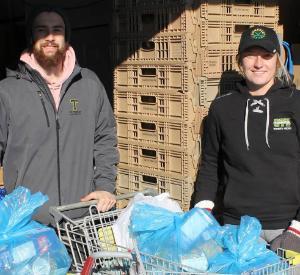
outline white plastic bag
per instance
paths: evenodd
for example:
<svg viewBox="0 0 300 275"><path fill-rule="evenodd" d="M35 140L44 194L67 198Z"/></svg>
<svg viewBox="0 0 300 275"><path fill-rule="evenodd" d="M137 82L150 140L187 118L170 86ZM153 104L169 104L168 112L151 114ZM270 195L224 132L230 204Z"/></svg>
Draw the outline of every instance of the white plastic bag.
<svg viewBox="0 0 300 275"><path fill-rule="evenodd" d="M119 216L116 222L112 227L116 244L130 249L134 247L132 238L130 236L128 227L130 222L130 218L132 209L134 204L138 202L142 202L159 207L161 207L173 212L177 212L181 213L183 212L179 204L175 201L171 199L169 193L163 193L159 195L155 196L145 196L141 193L139 193L132 199L131 199L128 205L122 212Z"/></svg>

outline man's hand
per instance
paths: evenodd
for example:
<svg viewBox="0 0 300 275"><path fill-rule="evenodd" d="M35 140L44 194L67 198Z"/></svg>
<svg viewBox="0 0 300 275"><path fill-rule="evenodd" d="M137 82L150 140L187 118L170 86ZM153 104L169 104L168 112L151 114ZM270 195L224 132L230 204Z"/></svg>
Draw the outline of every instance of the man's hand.
<svg viewBox="0 0 300 275"><path fill-rule="evenodd" d="M112 193L105 191L96 191L92 192L82 198L81 197L81 201L98 200L97 207L98 211L101 212L105 212L109 210L114 206L116 202L116 198Z"/></svg>
<svg viewBox="0 0 300 275"><path fill-rule="evenodd" d="M280 248L287 250L291 250L300 253L300 229L299 231L300 222L298 221L292 221L292 224L288 227L289 228L271 242L271 249L276 252L277 249Z"/></svg>

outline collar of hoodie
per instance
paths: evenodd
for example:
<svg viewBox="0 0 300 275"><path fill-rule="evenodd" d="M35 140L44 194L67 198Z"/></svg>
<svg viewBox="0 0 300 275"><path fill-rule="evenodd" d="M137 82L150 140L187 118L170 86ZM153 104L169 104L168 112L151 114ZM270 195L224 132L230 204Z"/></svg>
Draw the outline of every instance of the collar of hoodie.
<svg viewBox="0 0 300 275"><path fill-rule="evenodd" d="M253 98L248 98L246 104L245 114L244 123L244 128L245 142L248 150L250 149L250 145L248 135L248 123L249 109L249 105L252 107L258 107L252 111L255 112L264 112L260 110L259 107L266 107L266 111L267 113L266 117L265 130L265 140L266 144L270 149L269 140L269 132L270 112L270 102L268 98L266 97L262 99L255 99L255 97Z"/></svg>
<svg viewBox="0 0 300 275"><path fill-rule="evenodd" d="M268 148L270 148L269 139L269 135L270 113L270 98L273 93L284 86L282 84L280 81L275 81L274 85L270 88L264 96L254 96L250 95L248 87L246 85L245 81L241 81L243 82L237 84L237 87L241 94L245 95L246 99L247 97L245 109L244 124L244 131L245 143L248 151L249 149L250 151L250 144L248 134L248 127L249 111L249 107L254 108L253 112L263 113L262 112L260 108L261 107L266 110L265 134L265 142Z"/></svg>

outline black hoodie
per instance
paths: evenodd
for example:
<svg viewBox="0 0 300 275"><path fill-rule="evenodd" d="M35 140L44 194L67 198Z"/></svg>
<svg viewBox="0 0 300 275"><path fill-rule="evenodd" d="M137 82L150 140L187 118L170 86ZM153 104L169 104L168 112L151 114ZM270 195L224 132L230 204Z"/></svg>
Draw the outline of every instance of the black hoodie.
<svg viewBox="0 0 300 275"><path fill-rule="evenodd" d="M246 215L257 217L262 224L263 229L285 229L293 219L300 220L300 149L299 144L300 116L300 92L292 88L283 86L280 82L276 82L264 96L251 96L245 84L240 82L237 86L237 90L216 99L212 104L205 125L203 144L202 161L196 184L195 198L196 202L203 200L215 200L218 184L224 184L225 188L223 201L224 207L223 222L231 224L238 224L241 216Z"/></svg>

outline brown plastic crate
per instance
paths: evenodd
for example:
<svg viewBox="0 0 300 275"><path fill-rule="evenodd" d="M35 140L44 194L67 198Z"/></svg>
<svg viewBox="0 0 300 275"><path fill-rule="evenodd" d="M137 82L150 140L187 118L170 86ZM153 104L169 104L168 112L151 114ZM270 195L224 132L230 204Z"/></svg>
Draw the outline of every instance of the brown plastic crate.
<svg viewBox="0 0 300 275"><path fill-rule="evenodd" d="M165 90L129 88L124 87L116 89L114 93L114 111L117 116L123 116L127 114L133 116L143 116L155 119L164 118L173 121L178 121L187 123L191 123L195 121L195 118L205 116L206 111L199 109L199 106L209 108L210 104L216 97L225 93L235 88L236 82L241 80L241 76L236 71L223 73L221 78L215 78L199 77L194 80L196 84L191 86L190 90L194 93L181 93L175 90Z"/></svg>
<svg viewBox="0 0 300 275"><path fill-rule="evenodd" d="M184 9L200 9L202 17L206 17L218 15L230 15L249 16L257 17L274 18L279 15L279 4L278 0L248 0L244 1L236 0L198 0L196 1L184 0L120 0L115 0L113 5L115 11L122 10L135 10L143 8L170 8L175 6Z"/></svg>
<svg viewBox="0 0 300 275"><path fill-rule="evenodd" d="M246 22L252 25L264 24L262 25L278 23L279 19L279 8L277 0L250 0L245 4L241 4L237 1L205 0L200 0L195 2L194 7L185 7L181 5L138 5L134 8L115 10L113 21L113 33L119 36L128 37L132 34L146 33L152 36L157 33L170 33L174 32L195 33L202 18L210 22L229 22L239 24Z"/></svg>
<svg viewBox="0 0 300 275"><path fill-rule="evenodd" d="M157 33L165 33L163 32L171 33L173 32L194 33L197 26L197 20L200 16L199 9L194 10L192 9L186 9L179 5L174 5L172 6L155 6L139 7L135 9L123 9L114 13L113 18L113 33L119 37L130 37L130 35L145 34L155 35Z"/></svg>
<svg viewBox="0 0 300 275"><path fill-rule="evenodd" d="M195 74L203 77L214 78L221 78L222 74L227 71L239 70L236 60L236 56L238 52L237 49L237 45L231 46L233 45L228 46L223 46L208 47L202 50L201 50L197 64L197 69Z"/></svg>
<svg viewBox="0 0 300 275"><path fill-rule="evenodd" d="M169 193L171 198L179 202L183 210L188 210L190 205L191 196L193 192L194 188L194 179L187 177L181 180L173 178L167 176L159 175L155 173L149 173L132 169L120 168L118 172L117 181L117 194L124 194L129 192L138 191L142 191L146 189L152 189L156 190L159 194L167 192Z"/></svg>
<svg viewBox="0 0 300 275"><path fill-rule="evenodd" d="M237 22L233 21L226 21L226 22L219 20L215 21L202 19L200 22L199 35L200 47L219 46L234 45L238 46L242 32L250 27L258 24L262 25L278 30L278 22L274 20L271 22L264 22L264 17L261 21L257 22L243 20Z"/></svg>
<svg viewBox="0 0 300 275"><path fill-rule="evenodd" d="M195 176L197 171L199 160L201 143L200 145L200 140L193 144L189 144L189 148L185 148L174 150L168 150L165 146L158 144L155 146L151 146L147 143L136 142L127 140L127 143L123 143L119 142L118 146L120 154L120 166L124 165L133 168L137 167L143 171L155 172L159 171L171 177L182 179L185 175Z"/></svg>
<svg viewBox="0 0 300 275"><path fill-rule="evenodd" d="M232 0L222 0L224 1L216 0L200 0L201 4L200 7L200 11L201 17L208 20L217 21L230 21L235 20L235 22L241 21L239 22L248 21L250 20L254 23L265 22L270 19L269 23L278 22L279 18L279 5L278 0L250 0L246 1Z"/></svg>
<svg viewBox="0 0 300 275"><path fill-rule="evenodd" d="M129 63L132 61L181 61L188 62L192 61L195 62L198 54L198 49L197 45L198 39L190 34L182 35L176 35L172 33L171 35L163 35L155 36L150 39L146 39L145 37L121 38L114 39L113 44L113 52L114 60L115 64L121 63Z"/></svg>
<svg viewBox="0 0 300 275"><path fill-rule="evenodd" d="M200 102L201 106L208 108L213 100L218 96L222 95L233 89L235 89L236 85L236 82L241 80L241 76L240 75L236 75L236 72L230 73L232 72L228 72L224 74L222 79L218 78L213 78L201 77L198 79L198 83L197 86L199 90L200 98Z"/></svg>
<svg viewBox="0 0 300 275"><path fill-rule="evenodd" d="M191 1L187 0L113 0L113 5L114 9L135 8L141 6L162 6L181 5L186 5L187 3L191 3Z"/></svg>
<svg viewBox="0 0 300 275"><path fill-rule="evenodd" d="M175 150L179 148L185 148L189 150L191 144L193 144L199 140L199 133L200 125L190 124L192 125L183 123L153 120L150 120L145 117L136 118L128 116L129 117L117 117L117 130L118 138L120 143L126 143L128 140L140 142L144 144L148 144L154 146L159 144L164 146L165 149ZM198 124L201 123L201 119L198 118L194 121Z"/></svg>
<svg viewBox="0 0 300 275"><path fill-rule="evenodd" d="M208 62L201 56L200 58L200 51L207 50L212 47L220 49L237 50L241 35L243 31L254 25L254 23L245 21L237 23L235 22L228 22L201 20L200 26L196 30L195 34L191 34L159 33L149 39L147 39L143 36L121 37L115 38L113 42L113 58L115 64L123 63L124 64L134 64L134 61L180 61L189 62L206 63ZM279 32L279 27L277 22L268 23L260 22L261 25L269 26Z"/></svg>
<svg viewBox="0 0 300 275"><path fill-rule="evenodd" d="M186 92L195 84L195 78L193 64L188 63L184 63L181 65L158 65L157 63L149 64L145 64L145 62L139 62L137 61L135 65L120 65L116 67L114 74L114 87L117 88L121 87L156 88L157 90L174 89ZM162 61L161 64L165 64Z"/></svg>
<svg viewBox="0 0 300 275"><path fill-rule="evenodd" d="M198 115L200 103L200 96L198 86L195 86L193 89L191 88L189 93L182 93L177 90L166 90L158 91L154 89L124 88L119 88L114 91L114 113L118 116L123 116L130 115L134 117L138 117L142 116L150 118L153 120L161 119L183 123L192 123L197 115Z"/></svg>

